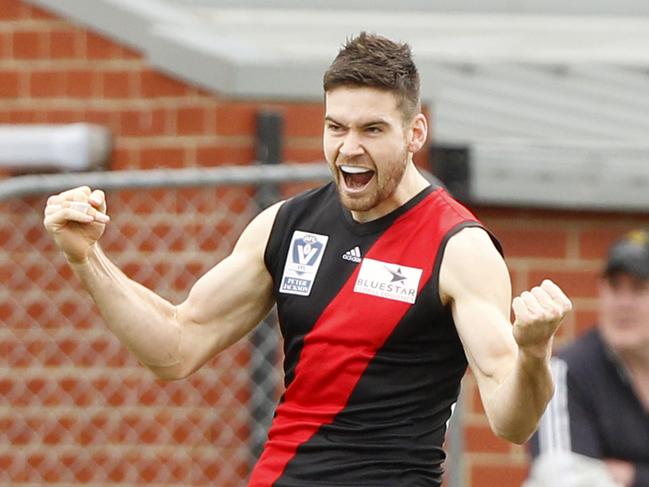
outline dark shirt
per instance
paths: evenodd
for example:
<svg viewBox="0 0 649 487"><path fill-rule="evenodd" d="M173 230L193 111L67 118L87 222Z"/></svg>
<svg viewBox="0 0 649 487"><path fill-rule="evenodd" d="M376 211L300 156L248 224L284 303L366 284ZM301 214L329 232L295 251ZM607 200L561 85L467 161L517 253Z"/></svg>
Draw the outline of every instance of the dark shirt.
<svg viewBox="0 0 649 487"><path fill-rule="evenodd" d="M626 371L614 354L605 345L597 327L559 352L551 363L556 387L555 394L547 408L539 427L530 444L533 457L548 452L570 451L590 457L602 459L617 459L633 463L636 468L636 479L632 487L649 487L649 415L634 391Z"/></svg>
<svg viewBox="0 0 649 487"><path fill-rule="evenodd" d="M436 486L441 484L444 433L467 363L448 305L444 307L439 299L438 278L442 252L449 237L466 226L480 226L476 218L441 189L427 188L405 205L379 219L365 223L355 222L348 210L342 207L334 184L330 184L287 201L277 215L266 250L266 264L273 278L284 347L285 391L272 424L266 446L248 484L254 487L294 487L317 486L355 487Z"/></svg>

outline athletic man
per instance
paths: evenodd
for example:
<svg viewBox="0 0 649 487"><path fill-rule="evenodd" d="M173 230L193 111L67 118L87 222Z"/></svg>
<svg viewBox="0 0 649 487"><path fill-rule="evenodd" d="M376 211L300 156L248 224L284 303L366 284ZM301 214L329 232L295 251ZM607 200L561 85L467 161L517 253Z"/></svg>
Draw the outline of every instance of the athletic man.
<svg viewBox="0 0 649 487"><path fill-rule="evenodd" d="M602 472L600 479L608 474L617 485L625 487L649 487L649 230L634 230L624 235L610 248L603 275L599 282L598 313L597 326L561 351L551 364L557 383L557 392L541 421L539 431L531 443L533 455L543 468L534 469L534 485L558 485L557 479L562 479L561 486L568 487L594 484L582 481L586 459L576 457L571 453L600 460L600 464L587 462ZM554 473L546 481L540 481L544 471Z"/></svg>
<svg viewBox="0 0 649 487"><path fill-rule="evenodd" d="M108 220L103 192L82 187L49 198L44 224L97 304L112 331L154 372L166 380L186 377L219 352L246 335L276 303L285 344L286 391L278 407L263 455L253 471L249 486L258 487L441 485L444 429L468 362L474 372L491 427L501 437L521 444L531 435L554 389L548 364L553 335L572 304L559 288L549 280L513 300L515 323L509 323L511 287L507 269L495 241L470 212L452 199L443 189L430 186L413 165L413 155L425 145L428 125L420 110L418 74L407 45L363 33L343 47L324 77L325 105L324 149L334 182L269 208L255 218L243 232L232 253L196 282L185 301L175 306L127 278L107 258L97 244Z"/></svg>

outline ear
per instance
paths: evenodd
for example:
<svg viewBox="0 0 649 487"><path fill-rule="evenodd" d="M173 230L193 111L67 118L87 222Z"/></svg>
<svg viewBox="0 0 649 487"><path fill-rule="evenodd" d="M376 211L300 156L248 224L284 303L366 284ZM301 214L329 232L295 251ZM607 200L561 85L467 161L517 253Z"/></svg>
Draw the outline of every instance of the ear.
<svg viewBox="0 0 649 487"><path fill-rule="evenodd" d="M425 117L421 112L412 119L408 133L408 151L414 154L420 150L425 144L427 140L428 130L428 125Z"/></svg>

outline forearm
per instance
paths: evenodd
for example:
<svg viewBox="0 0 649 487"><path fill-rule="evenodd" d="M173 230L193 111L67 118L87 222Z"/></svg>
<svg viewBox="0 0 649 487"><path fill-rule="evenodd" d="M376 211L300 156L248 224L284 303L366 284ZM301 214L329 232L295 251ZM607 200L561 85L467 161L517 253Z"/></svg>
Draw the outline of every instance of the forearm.
<svg viewBox="0 0 649 487"><path fill-rule="evenodd" d="M109 260L96 244L83 263L69 262L72 268L94 300L109 328L144 365L154 368L176 365L179 361L178 353L182 329L175 319L175 307L171 304L143 286L130 279Z"/></svg>
<svg viewBox="0 0 649 487"><path fill-rule="evenodd" d="M545 356L536 356L519 350L512 367L501 383L495 386L487 399L485 406L492 429L499 436L514 443L521 444L528 440L536 429L547 404L553 395L554 387L549 363L550 347Z"/></svg>

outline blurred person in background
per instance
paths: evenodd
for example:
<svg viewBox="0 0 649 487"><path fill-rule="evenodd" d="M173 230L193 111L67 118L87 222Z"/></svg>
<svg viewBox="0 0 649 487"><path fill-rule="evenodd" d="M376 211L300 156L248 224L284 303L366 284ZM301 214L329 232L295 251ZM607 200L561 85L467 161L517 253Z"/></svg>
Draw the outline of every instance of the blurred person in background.
<svg viewBox="0 0 649 487"><path fill-rule="evenodd" d="M568 487L602 485L620 485L626 487L649 487L649 230L631 230L610 247L603 274L598 283L598 313L597 326L559 352L552 362L556 391L530 444L534 462L531 485Z"/></svg>
<svg viewBox="0 0 649 487"><path fill-rule="evenodd" d="M323 145L334 181L263 210L244 230L232 253L197 281L182 304L172 304L125 276L104 254L97 243L108 222L104 192L83 186L49 197L43 223L98 306L109 327L142 362L164 380L187 377L220 352L248 334L276 304L284 343L285 392L276 410L263 453L250 478L250 487L441 486L444 432L468 362L474 372L491 427L500 436L518 444L527 441L554 391L549 362L553 337L572 304L557 285L547 280L511 301L511 282L499 246L474 215L442 189L431 185L415 167L412 156L425 145L428 121L421 112L418 73L408 45L364 33L348 41L323 77L326 109ZM514 308L515 322L510 323L510 306Z"/></svg>

